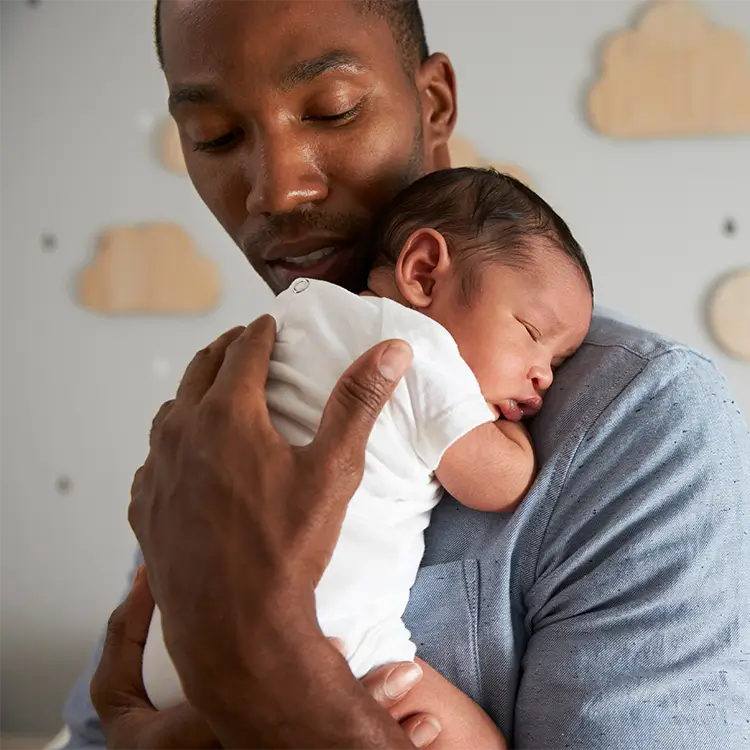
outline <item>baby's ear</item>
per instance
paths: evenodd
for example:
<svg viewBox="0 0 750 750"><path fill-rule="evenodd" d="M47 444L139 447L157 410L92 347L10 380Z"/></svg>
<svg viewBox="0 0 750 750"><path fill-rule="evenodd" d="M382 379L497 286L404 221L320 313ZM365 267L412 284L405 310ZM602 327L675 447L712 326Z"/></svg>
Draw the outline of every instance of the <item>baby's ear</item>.
<svg viewBox="0 0 750 750"><path fill-rule="evenodd" d="M452 272L452 261L445 237L439 232L430 228L422 228L415 231L410 235L400 253L395 270L396 282L400 292L410 306L420 309L427 308L432 302L435 283Z"/></svg>

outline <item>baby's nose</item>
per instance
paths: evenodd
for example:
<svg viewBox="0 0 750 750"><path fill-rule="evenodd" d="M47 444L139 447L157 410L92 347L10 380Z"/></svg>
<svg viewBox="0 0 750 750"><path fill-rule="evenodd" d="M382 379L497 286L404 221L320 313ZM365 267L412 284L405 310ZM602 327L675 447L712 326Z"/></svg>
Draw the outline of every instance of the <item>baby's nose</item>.
<svg viewBox="0 0 750 750"><path fill-rule="evenodd" d="M544 393L551 386L553 379L553 373L550 365L546 367L533 367L530 373L530 379L534 388L537 393Z"/></svg>

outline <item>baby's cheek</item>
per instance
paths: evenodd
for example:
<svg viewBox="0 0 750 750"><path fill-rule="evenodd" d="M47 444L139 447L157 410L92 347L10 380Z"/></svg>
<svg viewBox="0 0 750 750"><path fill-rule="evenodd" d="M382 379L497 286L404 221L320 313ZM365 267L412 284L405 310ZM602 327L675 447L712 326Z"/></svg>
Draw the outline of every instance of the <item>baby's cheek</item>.
<svg viewBox="0 0 750 750"><path fill-rule="evenodd" d="M508 397L503 392L507 386L507 364L502 357L497 356L485 351L481 356L477 358L472 369L478 381L486 401L497 403L498 398Z"/></svg>
<svg viewBox="0 0 750 750"><path fill-rule="evenodd" d="M505 398L519 395L515 392L523 382L525 376L523 358L519 353L511 349L503 351L495 351L484 364L480 380L480 384L484 381L488 390L500 397Z"/></svg>

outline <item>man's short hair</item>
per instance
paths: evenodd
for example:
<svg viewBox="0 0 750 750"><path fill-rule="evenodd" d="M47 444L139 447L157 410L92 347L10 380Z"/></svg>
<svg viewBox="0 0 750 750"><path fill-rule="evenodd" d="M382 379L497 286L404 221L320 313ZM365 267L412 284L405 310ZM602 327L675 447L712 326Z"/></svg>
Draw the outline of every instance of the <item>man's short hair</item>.
<svg viewBox="0 0 750 750"><path fill-rule="evenodd" d="M399 48L404 65L409 72L427 59L429 54L421 11L418 0L354 0L355 4L365 13L370 13L386 21Z"/></svg>
<svg viewBox="0 0 750 750"><path fill-rule="evenodd" d="M429 56L422 16L418 0L351 0L361 12L373 15L386 21L401 52L402 60L407 71L412 70ZM160 21L160 11L162 0L156 0L154 15L154 36L157 58L162 69L164 69L164 59Z"/></svg>
<svg viewBox="0 0 750 750"><path fill-rule="evenodd" d="M465 270L462 285L466 297L470 299L472 289L481 279L481 270L489 263L498 263L523 270L544 262L545 249L563 254L579 268L593 294L592 276L583 251L563 219L535 192L515 178L492 169L464 167L440 170L426 175L403 190L377 219L374 227L372 252L376 267L393 267L410 235L419 228L431 228L443 234L456 265Z"/></svg>

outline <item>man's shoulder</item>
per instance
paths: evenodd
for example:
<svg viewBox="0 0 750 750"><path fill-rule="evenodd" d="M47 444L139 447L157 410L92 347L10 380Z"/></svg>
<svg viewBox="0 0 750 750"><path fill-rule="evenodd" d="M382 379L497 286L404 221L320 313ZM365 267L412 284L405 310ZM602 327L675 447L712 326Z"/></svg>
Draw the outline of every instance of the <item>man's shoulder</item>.
<svg viewBox="0 0 750 750"><path fill-rule="evenodd" d="M646 364L668 354L674 355L678 359L693 360L697 359L710 364L710 360L703 354L681 343L650 330L645 329L627 321L610 311L597 309L594 314L590 330L581 349L585 355L586 349L605 350L605 357L601 358L602 352L597 355L592 352L588 353L598 358L602 365L606 365L615 358L606 354L607 350L616 350L623 353L626 359L632 360L632 366L636 369L643 369ZM622 359L616 360L621 363Z"/></svg>
<svg viewBox="0 0 750 750"><path fill-rule="evenodd" d="M579 369L587 371L589 388L598 384L611 400L626 409L634 409L647 403L653 405L661 400L669 402L673 414L676 407L686 408L693 405L696 399L713 404L717 412L725 411L740 415L726 379L710 357L694 348L654 332L623 321L609 314L598 313L594 317L590 331L582 348Z"/></svg>
<svg viewBox="0 0 750 750"><path fill-rule="evenodd" d="M660 414L666 411L675 416L699 403L714 403L717 409L737 414L737 409L724 378L709 358L690 347L658 334L620 320L610 314L598 312L594 316L589 334L579 351L558 372L552 387L547 395L544 408L531 428L542 459L553 456L566 442L571 448L596 426L608 428L600 431L610 436L623 434L636 428L634 417L642 412ZM679 418L669 420L666 432L682 429Z"/></svg>
<svg viewBox="0 0 750 750"><path fill-rule="evenodd" d="M724 378L707 355L685 344L625 321L610 313L597 311L592 320L591 328L581 349L576 356L579 360L579 371L584 370L597 380L601 388L609 390L610 383L626 389L636 377L643 381L661 381L666 374L672 380L681 380L681 386L688 389L703 389L706 380L724 383ZM700 378L680 377L697 369L702 373ZM652 387L644 382L646 388Z"/></svg>

